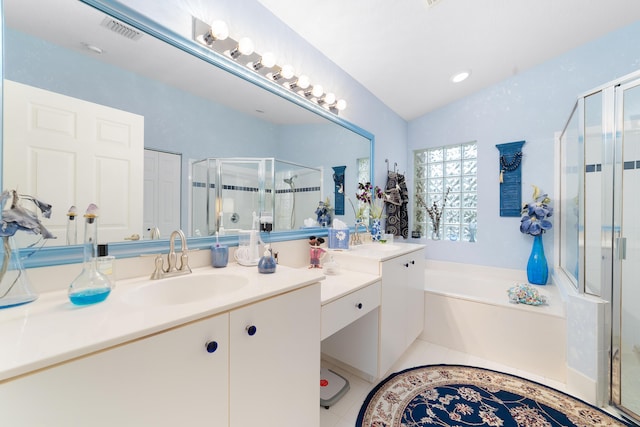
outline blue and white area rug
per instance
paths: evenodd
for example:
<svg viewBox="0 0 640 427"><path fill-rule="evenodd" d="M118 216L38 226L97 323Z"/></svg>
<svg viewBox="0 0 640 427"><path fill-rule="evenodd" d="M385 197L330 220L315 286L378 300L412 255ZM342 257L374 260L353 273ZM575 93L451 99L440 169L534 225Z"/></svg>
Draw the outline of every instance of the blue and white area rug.
<svg viewBox="0 0 640 427"><path fill-rule="evenodd" d="M455 365L429 365L408 369L391 375L380 383L370 392L361 409L355 427L403 427L448 426L544 427L567 426L589 427L598 426L628 426L628 424L585 402L554 389L516 376L474 367Z"/></svg>

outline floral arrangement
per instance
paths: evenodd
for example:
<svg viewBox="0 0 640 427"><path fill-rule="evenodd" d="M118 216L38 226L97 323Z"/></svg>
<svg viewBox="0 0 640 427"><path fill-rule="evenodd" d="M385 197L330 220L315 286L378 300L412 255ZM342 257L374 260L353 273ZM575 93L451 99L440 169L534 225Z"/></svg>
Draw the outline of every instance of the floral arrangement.
<svg viewBox="0 0 640 427"><path fill-rule="evenodd" d="M418 205L422 206L427 212L431 220L434 234L439 236L440 221L448 200L448 196L451 190L448 186L443 199L442 207L439 206L437 201L434 201L431 206L428 206L422 197L418 194L416 197Z"/></svg>
<svg viewBox="0 0 640 427"><path fill-rule="evenodd" d="M360 215L356 214L356 218L361 218L364 214L364 209L369 208L371 218L376 219L381 219L383 216L384 202L387 196L381 188L377 186L373 187L370 182L358 184L358 191L356 195L357 200L361 202Z"/></svg>
<svg viewBox="0 0 640 427"><path fill-rule="evenodd" d="M552 223L547 219L553 215L553 209L550 205L551 201L546 193L543 194L537 186L533 185L534 190L531 202L523 204L520 228L520 232L534 236L539 235L552 228Z"/></svg>
<svg viewBox="0 0 640 427"><path fill-rule="evenodd" d="M7 238L12 236L19 230L23 230L35 234L41 234L45 239L56 238L41 223L36 213L21 206L19 201L22 199L31 201L41 212L45 218L49 218L51 214L51 210L52 206L28 195L20 195L14 190L6 190L0 196L0 207L4 208L5 203L11 198L11 207L7 210L3 210L0 225L0 237Z"/></svg>

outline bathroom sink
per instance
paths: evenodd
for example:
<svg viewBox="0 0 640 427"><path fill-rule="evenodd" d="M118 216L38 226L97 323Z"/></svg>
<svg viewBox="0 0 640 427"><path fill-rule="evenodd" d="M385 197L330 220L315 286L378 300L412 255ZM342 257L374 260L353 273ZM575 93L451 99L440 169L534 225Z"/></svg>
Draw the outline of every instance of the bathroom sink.
<svg viewBox="0 0 640 427"><path fill-rule="evenodd" d="M151 281L127 292L123 297L126 302L136 305L154 306L163 305L180 305L230 294L243 288L248 284L248 280L241 276L225 274L203 274L198 275L187 275Z"/></svg>

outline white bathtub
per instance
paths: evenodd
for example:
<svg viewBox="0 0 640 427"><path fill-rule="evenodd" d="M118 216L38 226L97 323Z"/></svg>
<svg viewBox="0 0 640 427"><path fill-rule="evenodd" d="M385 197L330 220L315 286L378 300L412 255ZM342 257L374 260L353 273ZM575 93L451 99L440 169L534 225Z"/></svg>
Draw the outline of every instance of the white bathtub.
<svg viewBox="0 0 640 427"><path fill-rule="evenodd" d="M425 324L421 338L430 342L467 353L562 382L566 380L566 320L564 303L556 285L549 285L536 287L547 299L549 305L535 306L509 303L507 289L519 283L526 283L526 274L522 271L427 260L425 272Z"/></svg>

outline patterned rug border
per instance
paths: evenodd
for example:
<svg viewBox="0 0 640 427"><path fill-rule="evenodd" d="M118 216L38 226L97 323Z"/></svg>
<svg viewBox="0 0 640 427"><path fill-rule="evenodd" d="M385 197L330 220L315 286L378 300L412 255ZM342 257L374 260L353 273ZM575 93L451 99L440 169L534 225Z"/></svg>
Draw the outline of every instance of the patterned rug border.
<svg viewBox="0 0 640 427"><path fill-rule="evenodd" d="M636 427L635 425L621 418L587 402L579 398L562 391L536 381L516 375L491 369L468 365L454 364L427 364L408 368L391 374L381 381L368 393L366 398L362 404L356 422L356 427L370 427L362 424L367 408L380 389L395 378L408 372L425 368L438 368L440 367L474 369L502 375L530 383L545 389L574 400L620 423L621 425L629 427Z"/></svg>

